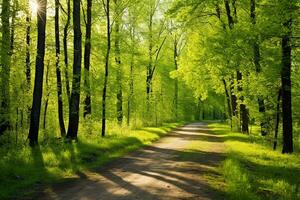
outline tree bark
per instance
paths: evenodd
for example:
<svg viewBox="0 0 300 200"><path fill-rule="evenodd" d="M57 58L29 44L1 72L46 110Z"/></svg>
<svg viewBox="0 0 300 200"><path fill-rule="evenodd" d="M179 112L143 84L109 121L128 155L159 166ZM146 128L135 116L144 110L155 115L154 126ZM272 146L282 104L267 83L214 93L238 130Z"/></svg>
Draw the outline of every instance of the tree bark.
<svg viewBox="0 0 300 200"><path fill-rule="evenodd" d="M174 85L174 101L175 117L177 121L178 118L178 78L175 78ZM176 36L175 34L174 43L174 53L173 51L174 55L173 55L174 57L174 64L176 72L178 69L178 41Z"/></svg>
<svg viewBox="0 0 300 200"><path fill-rule="evenodd" d="M107 50L105 60L105 73L103 90L102 101L102 125L101 136L104 137L105 137L106 131L106 96L108 79L109 61L111 46L111 34L110 15L110 0L107 0L105 8L107 21Z"/></svg>
<svg viewBox="0 0 300 200"><path fill-rule="evenodd" d="M255 66L255 70L258 75L261 71L260 58L261 60L260 52L260 48L258 42L258 38L256 35L253 44L253 61ZM267 123L265 117L264 118L265 112L265 105L264 100L263 98L259 96L258 99L259 112L263 115L263 118L260 124L261 128L261 134L262 136L266 136L268 134L267 129ZM252 23L253 26L256 26L256 1L254 0L250 0L250 16Z"/></svg>
<svg viewBox="0 0 300 200"><path fill-rule="evenodd" d="M73 71L72 88L69 109L69 123L67 137L69 139L77 139L79 120L79 114L80 92L80 84L81 76L82 44L81 27L80 22L80 0L73 0L73 21L74 41L73 39L74 47L73 69Z"/></svg>
<svg viewBox="0 0 300 200"><path fill-rule="evenodd" d="M293 151L293 141L292 110L291 87L291 55L292 51L291 44L291 29L292 21L291 19L284 23L284 27L287 28L288 32L282 37L282 68L281 72L282 92L282 115L283 119L282 123L283 127L283 146L282 153L292 153Z"/></svg>
<svg viewBox="0 0 300 200"><path fill-rule="evenodd" d="M38 38L37 44L37 48L35 77L32 106L30 118L30 126L29 133L28 137L30 146L34 146L39 143L38 142L38 137L40 117L41 104L43 88L44 61L45 51L45 37L46 22L47 0L38 0L37 2L39 6L37 13Z"/></svg>
<svg viewBox="0 0 300 200"><path fill-rule="evenodd" d="M50 93L49 80L49 63L50 65L49 61L46 67L46 75L45 80L46 78L45 82L46 84L45 88L46 86L46 94L44 106L43 124L43 127L42 127L45 131L46 127L47 117L47 112L49 100Z"/></svg>
<svg viewBox="0 0 300 200"><path fill-rule="evenodd" d="M240 107L240 113L241 131L243 133L249 133L249 115L248 110L244 102L244 98L242 95L240 98L241 102ZM239 71L237 71L238 90L241 93L243 91L242 82L242 77L243 77L241 72Z"/></svg>
<svg viewBox="0 0 300 200"><path fill-rule="evenodd" d="M231 121L232 119L232 113L231 104L229 92L228 92L226 80L223 78L222 80L224 87L226 97L227 105L228 112L228 116L230 119Z"/></svg>
<svg viewBox="0 0 300 200"><path fill-rule="evenodd" d="M87 0L87 7L86 14L87 17L85 41L84 61L84 69L85 67L84 74L84 86L85 90L84 109L84 117L91 114L91 97L90 78L90 64L91 44L91 37L92 17L92 0Z"/></svg>
<svg viewBox="0 0 300 200"><path fill-rule="evenodd" d="M26 26L27 24L26 31L26 58L25 62L26 67L25 72L27 84L28 89L32 88L31 87L31 69L30 54L31 36L30 37L31 27L31 13L28 8L26 15Z"/></svg>
<svg viewBox="0 0 300 200"><path fill-rule="evenodd" d="M273 150L275 151L277 147L279 126L280 120L280 101L282 94L282 89L279 89L277 100L276 114L275 123L275 132L274 137Z"/></svg>
<svg viewBox="0 0 300 200"><path fill-rule="evenodd" d="M55 0L55 38L56 56L56 68L57 86L57 90L58 106L58 110L59 124L60 128L61 136L64 137L66 136L66 132L65 128L63 112L62 90L62 88L61 71L60 68L60 50L59 25L59 0Z"/></svg>
<svg viewBox="0 0 300 200"><path fill-rule="evenodd" d="M68 40L67 42L68 36L68 32L70 24L71 14L71 9L70 0L67 0L67 19L66 23L64 27L63 41L64 53L65 73L65 79L66 89L69 105L70 107L70 100L71 94L70 89L69 78L69 74L68 67L69 69L68 52Z"/></svg>
<svg viewBox="0 0 300 200"><path fill-rule="evenodd" d="M129 91L128 101L127 116L127 126L131 125L130 124L131 117L131 113L132 111L131 106L133 102L134 88L134 74L135 56L135 19L132 13L130 12L129 11L130 23L130 31L131 49L130 68L130 72Z"/></svg>
<svg viewBox="0 0 300 200"><path fill-rule="evenodd" d="M10 86L10 61L11 57L10 36L10 0L3 0L2 5L1 21L2 23L2 36L1 57L1 68L2 66L1 75L1 94L0 99L1 97L0 108L0 135L2 135L5 131L9 129L10 125L10 115L9 111L10 105L10 94L9 90Z"/></svg>
<svg viewBox="0 0 300 200"><path fill-rule="evenodd" d="M115 8L115 53L115 62L117 66L117 78L116 76L117 82L117 105L116 103L117 109L117 120L119 125L121 125L123 120L123 102L122 83L122 69L121 58L120 39L120 21L122 17L122 14L119 7L121 5L117 2L121 0L114 0Z"/></svg>

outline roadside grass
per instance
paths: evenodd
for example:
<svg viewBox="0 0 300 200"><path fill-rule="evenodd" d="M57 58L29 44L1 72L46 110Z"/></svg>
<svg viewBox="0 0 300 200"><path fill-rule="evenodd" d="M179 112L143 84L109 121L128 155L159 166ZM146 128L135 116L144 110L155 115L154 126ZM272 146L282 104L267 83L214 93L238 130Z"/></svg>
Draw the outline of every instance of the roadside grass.
<svg viewBox="0 0 300 200"><path fill-rule="evenodd" d="M225 144L227 156L220 169L226 182L228 198L234 200L296 200L300 199L300 154L297 152L291 155L285 155L281 154L280 150L276 151L271 150L273 145L258 134L258 129L254 128L251 135L244 135L240 133L231 132L227 124L213 123L208 125L212 128L213 133L221 137Z"/></svg>
<svg viewBox="0 0 300 200"><path fill-rule="evenodd" d="M16 148L8 149L0 149L0 199L30 199L35 193L46 185L50 185L67 180L67 178L73 178L79 175L83 171L94 168L97 168L106 163L112 160L120 157L145 145L148 145L166 134L172 129L184 124L182 123L168 123L158 127L153 127L141 128L137 130L131 130L128 128L111 127L106 137L102 138L97 134L78 133L79 141L76 143L64 143L61 139L55 138L49 138L45 141L41 141L39 146L32 149L26 145ZM81 131L85 130L81 126Z"/></svg>

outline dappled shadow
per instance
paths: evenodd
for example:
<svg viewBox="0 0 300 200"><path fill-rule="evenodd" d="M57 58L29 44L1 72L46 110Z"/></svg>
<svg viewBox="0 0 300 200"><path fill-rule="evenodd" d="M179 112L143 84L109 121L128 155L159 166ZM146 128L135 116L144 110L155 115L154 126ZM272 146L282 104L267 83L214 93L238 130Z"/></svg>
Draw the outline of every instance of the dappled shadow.
<svg viewBox="0 0 300 200"><path fill-rule="evenodd" d="M67 185L63 184L53 187L50 195L45 199L103 199L107 200L116 199L141 199L145 200L166 199L225 199L223 191L212 187L203 176L206 175L213 177L220 178L220 173L215 169L226 156L221 152L217 152L194 150L188 150L183 147L191 141L203 140L217 144L223 141L216 136L209 134L205 128L198 127L203 125L194 124L185 129L180 128L173 131L165 138L154 145L148 146L138 151L132 153L122 158L112 161L101 167L85 173L79 173L76 181L69 182Z"/></svg>

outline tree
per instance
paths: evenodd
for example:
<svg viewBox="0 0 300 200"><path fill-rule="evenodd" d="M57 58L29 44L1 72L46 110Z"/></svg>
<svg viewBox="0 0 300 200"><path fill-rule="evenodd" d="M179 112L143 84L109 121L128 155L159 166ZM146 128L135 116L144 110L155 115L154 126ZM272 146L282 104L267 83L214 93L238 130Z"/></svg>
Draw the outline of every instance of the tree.
<svg viewBox="0 0 300 200"><path fill-rule="evenodd" d="M44 61L45 52L46 22L47 0L38 0L37 2L39 6L39 8L37 12L37 25L38 31L37 29L38 34L37 51L35 69L36 67L35 74L35 78L33 95L33 99L31 112L30 117L30 126L29 133L28 137L30 146L34 146L38 144L38 137L40 117L41 103L43 88Z"/></svg>
<svg viewBox="0 0 300 200"><path fill-rule="evenodd" d="M108 79L109 61L110 54L111 48L111 33L110 14L110 0L107 0L106 3L102 0L104 8L106 14L107 38L107 46L105 60L105 73L103 89L102 100L102 128L101 133L102 137L104 137L106 133L106 98Z"/></svg>
<svg viewBox="0 0 300 200"><path fill-rule="evenodd" d="M281 41L282 49L282 68L281 73L282 95L282 111L283 123L282 121L283 129L283 146L282 153L292 153L293 151L293 141L292 110L291 77L291 57L292 53L291 42L291 33L292 19L286 19L288 20L283 23L283 25L287 30L287 32L283 34Z"/></svg>
<svg viewBox="0 0 300 200"><path fill-rule="evenodd" d="M152 86L154 74L158 63L157 64L161 51L161 50L167 38L166 36L163 37L163 33L165 29L165 21L162 21L157 36L154 35L154 18L158 8L160 1L160 0L151 1L153 0L149 1L148 20L147 24L148 26L148 57L149 55L146 76L146 84L147 106L147 110L149 113L150 109L150 101L152 90ZM155 45L157 45L157 48L155 48ZM161 38L163 38L161 42Z"/></svg>
<svg viewBox="0 0 300 200"><path fill-rule="evenodd" d="M123 120L123 101L122 82L122 66L121 59L120 36L120 28L122 16L123 10L122 12L121 4L121 0L114 0L115 10L114 14L115 16L114 28L115 30L115 36L114 40L115 44L115 60L117 67L117 77L116 75L117 83L117 118L119 125L121 125Z"/></svg>
<svg viewBox="0 0 300 200"><path fill-rule="evenodd" d="M86 96L85 94L84 107L84 117L91 114L91 97L90 78L90 64L91 44L91 38L92 18L92 0L87 0L86 19L86 28L85 41L84 60L84 85Z"/></svg>
<svg viewBox="0 0 300 200"><path fill-rule="evenodd" d="M80 92L81 70L82 38L81 34L80 15L80 0L73 0L73 25L74 37L73 42L74 46L73 63L73 71L72 88L69 109L69 124L68 128L67 137L69 139L77 139L79 120L79 114Z"/></svg>
<svg viewBox="0 0 300 200"><path fill-rule="evenodd" d="M261 71L261 67L260 60L261 60L260 49L258 41L259 39L257 35L259 34L255 33L253 44L253 62L255 66L255 70L258 76ZM250 0L250 16L253 28L255 29L256 27L256 1L254 0ZM262 97L258 97L258 102L259 112L263 114L261 115L265 115L265 111L266 111L264 100ZM265 116L263 116L263 118L260 124L261 128L261 135L263 136L267 135L267 123L265 119L264 120Z"/></svg>
<svg viewBox="0 0 300 200"><path fill-rule="evenodd" d="M66 91L69 103L69 107L70 105L70 100L71 96L69 80L69 74L68 70L69 66L68 53L68 40L67 42L68 37L68 33L70 24L71 16L71 9L70 0L67 0L67 9L68 10L64 11L67 16L67 18L66 23L64 27L63 42L64 54L65 72L65 79Z"/></svg>
<svg viewBox="0 0 300 200"><path fill-rule="evenodd" d="M61 77L60 60L60 44L59 31L59 9L60 5L59 4L59 0L55 0L55 38L56 58L56 71L57 85L58 111L59 123L61 135L63 137L65 137L66 133L64 122L63 111L62 91L62 81Z"/></svg>
<svg viewBox="0 0 300 200"><path fill-rule="evenodd" d="M1 75L1 94L0 111L1 115L0 120L0 135L2 135L5 131L9 129L10 125L10 112L9 114L10 108L10 96L9 92L10 72L11 47L10 44L10 0L3 0L2 7L1 19L2 25L2 30L1 63L1 68L2 66Z"/></svg>

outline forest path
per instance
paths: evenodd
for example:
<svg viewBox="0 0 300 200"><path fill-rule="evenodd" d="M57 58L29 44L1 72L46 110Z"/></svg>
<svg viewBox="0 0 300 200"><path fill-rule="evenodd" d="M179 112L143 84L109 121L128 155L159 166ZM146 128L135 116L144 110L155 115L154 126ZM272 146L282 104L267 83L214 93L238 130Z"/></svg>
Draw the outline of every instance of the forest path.
<svg viewBox="0 0 300 200"><path fill-rule="evenodd" d="M177 200L197 200L223 199L221 192L211 187L208 181L220 180L221 175L217 172L216 168L224 158L224 145L222 139L216 135L210 133L209 129L205 123L194 123L175 129L166 136L153 144L114 161L97 170L87 172L80 174L80 179L55 186L54 188L47 189L38 199L52 199L71 200L75 199L88 200L96 199L107 200L119 199L128 200ZM201 149L197 149L200 144Z"/></svg>

